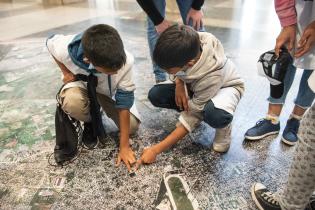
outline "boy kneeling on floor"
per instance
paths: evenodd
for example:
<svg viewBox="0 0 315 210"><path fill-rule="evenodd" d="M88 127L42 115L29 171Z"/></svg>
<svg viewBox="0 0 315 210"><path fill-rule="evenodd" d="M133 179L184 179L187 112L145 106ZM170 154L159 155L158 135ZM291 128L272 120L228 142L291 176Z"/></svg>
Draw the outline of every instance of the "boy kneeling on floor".
<svg viewBox="0 0 315 210"><path fill-rule="evenodd" d="M157 155L169 148L180 140L187 134L192 131L203 121L217 130L213 143L213 150L220 152L224 152L228 151L231 141L231 124L235 110L244 92L244 83L231 60L226 57L223 47L219 40L211 34L206 32L197 32L189 26L181 25L175 25L170 27L161 34L156 44L153 55L154 62L172 76L174 77L174 82L170 84L157 84L149 91L148 98L154 106L163 108L174 109L180 112L179 122L176 129L162 141L144 150L140 158L137 162L137 167L143 163L151 163L155 161Z"/></svg>
<svg viewBox="0 0 315 210"><path fill-rule="evenodd" d="M138 113L135 108L134 103L134 95L135 85L132 79L132 67L134 60L133 56L124 49L123 43L118 33L113 27L103 24L99 24L90 27L82 33L74 35L63 35L57 34L47 39L47 47L62 72L64 85L58 96L60 106L64 112L76 120L84 122L84 128L82 140L83 144L89 148L95 148L99 139L90 136L91 131L102 125L102 120L100 116L100 106L115 123L120 128L120 145L117 163L123 161L130 171L131 164L136 162L135 155L129 145L129 134L135 133L138 129L140 121ZM67 144L57 141L55 149L55 160L59 165L76 155L77 151L74 147L73 152L66 154L62 151ZM81 78L85 78L89 81L78 79L78 74ZM90 111L94 108L94 112Z"/></svg>

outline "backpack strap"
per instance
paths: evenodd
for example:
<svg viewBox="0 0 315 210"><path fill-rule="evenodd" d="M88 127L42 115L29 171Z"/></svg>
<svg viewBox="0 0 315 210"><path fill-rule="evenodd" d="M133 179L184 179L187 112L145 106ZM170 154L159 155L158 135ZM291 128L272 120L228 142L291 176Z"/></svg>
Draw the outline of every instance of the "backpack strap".
<svg viewBox="0 0 315 210"><path fill-rule="evenodd" d="M88 75L78 74L75 75L76 80L80 80L86 82L87 82L87 87L88 95L90 102L90 113L92 122L93 130L93 135L101 140L107 137L104 126L103 127L102 119L100 111L100 106L98 102L96 93L96 89L98 82L98 81L97 77L92 74Z"/></svg>

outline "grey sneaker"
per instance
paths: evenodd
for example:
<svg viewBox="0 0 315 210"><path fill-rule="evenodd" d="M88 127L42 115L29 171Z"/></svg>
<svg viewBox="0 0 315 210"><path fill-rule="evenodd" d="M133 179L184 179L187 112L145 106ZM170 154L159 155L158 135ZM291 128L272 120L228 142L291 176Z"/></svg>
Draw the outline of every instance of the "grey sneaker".
<svg viewBox="0 0 315 210"><path fill-rule="evenodd" d="M232 128L231 123L225 127L220 129L216 129L216 132L215 137L213 143L213 150L217 152L223 153L228 151L230 146L231 140L231 132Z"/></svg>

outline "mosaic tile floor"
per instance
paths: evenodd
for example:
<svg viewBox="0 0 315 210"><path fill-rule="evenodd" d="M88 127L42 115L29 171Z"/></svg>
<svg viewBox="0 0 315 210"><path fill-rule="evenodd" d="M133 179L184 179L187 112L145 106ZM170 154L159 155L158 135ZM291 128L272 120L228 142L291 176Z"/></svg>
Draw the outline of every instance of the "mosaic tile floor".
<svg viewBox="0 0 315 210"><path fill-rule="evenodd" d="M23 36L16 39L0 42L0 209L129 209L155 209L154 202L158 194L163 173L168 169L179 170L189 186L201 209L228 210L236 210L255 209L249 190L253 182L260 181L275 190L285 182L294 147L288 147L280 143L280 137L273 136L257 142L244 141L244 132L266 113L267 105L266 99L268 95L267 82L256 74L256 61L261 53L273 47L276 34L274 30L262 31L268 24L264 23L261 28L255 28L251 31L245 30L242 19L253 12L249 8L232 5L233 1L214 1L206 4L210 22L205 28L221 40L228 55L237 65L246 82L246 92L237 110L233 124L233 142L228 153L221 155L210 150L214 130L204 124L174 147L158 157L158 161L154 164L142 167L134 177L130 177L125 167L115 168L114 159L117 154L117 133L111 134L112 138L105 147L90 151L82 150L77 160L63 168L57 168L48 164L48 158L53 149L55 134L54 128L55 94L61 84L59 70L52 61L45 47L45 37L53 33L76 33L95 23L106 23L115 25L120 32L126 47L135 57L135 76L137 105L143 119L138 135L134 137L132 146L139 157L143 148L161 140L174 128L178 114L173 111L154 108L147 99L147 92L154 83L145 34L145 19L132 13L119 17L94 17L71 24L57 27ZM243 16L236 19L241 23L235 27L220 27L211 25L211 18L219 18L219 12L210 13L215 8L221 10L221 19L228 18L223 14L230 14L232 8L236 16L242 12ZM280 119L283 126L292 107L292 103L300 76L299 72ZM271 6L262 7L256 0L257 19L253 20L255 24L262 22L261 18ZM121 0L121 8L127 8L130 2ZM266 21L270 24L276 20L272 14Z"/></svg>

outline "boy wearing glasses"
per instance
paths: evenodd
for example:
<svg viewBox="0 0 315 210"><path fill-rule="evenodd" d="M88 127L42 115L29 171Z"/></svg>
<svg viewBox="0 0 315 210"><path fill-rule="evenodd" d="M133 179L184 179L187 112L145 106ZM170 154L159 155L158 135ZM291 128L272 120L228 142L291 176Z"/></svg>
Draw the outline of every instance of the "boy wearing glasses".
<svg viewBox="0 0 315 210"><path fill-rule="evenodd" d="M217 130L213 143L213 150L220 152L224 152L228 151L231 141L231 124L235 110L244 92L244 82L238 74L234 65L225 55L223 47L218 39L211 34L206 32L196 32L193 28L183 25L175 25L170 27L162 33L157 42L153 54L154 62L172 76L174 77L175 82L172 84L160 84L156 85L149 91L148 98L154 106L163 108L174 109L180 112L179 122L176 129L162 141L144 150L141 157L137 162L137 167L143 163L151 163L155 161L158 154L169 148L180 140L187 134L192 131L203 121Z"/></svg>

